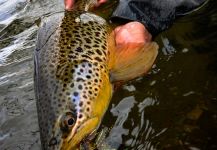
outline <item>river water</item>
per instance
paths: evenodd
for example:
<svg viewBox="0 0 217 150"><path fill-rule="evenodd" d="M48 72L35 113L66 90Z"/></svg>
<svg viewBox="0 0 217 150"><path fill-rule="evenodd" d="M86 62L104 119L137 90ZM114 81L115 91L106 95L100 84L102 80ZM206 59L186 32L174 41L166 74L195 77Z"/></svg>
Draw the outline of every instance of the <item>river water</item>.
<svg viewBox="0 0 217 150"><path fill-rule="evenodd" d="M99 130L109 129L103 141L109 147L122 150L126 149L145 150L183 150L217 150L217 50L217 1L211 0L199 10L177 20L170 29L160 34L154 39L160 45L159 54L155 64L148 75L127 83L115 91L112 101ZM35 47L36 36L41 17L63 10L63 4L62 0L0 0L0 150L40 150L40 143L36 109L33 85L33 51ZM103 14L109 14L112 9L101 9L106 10Z"/></svg>

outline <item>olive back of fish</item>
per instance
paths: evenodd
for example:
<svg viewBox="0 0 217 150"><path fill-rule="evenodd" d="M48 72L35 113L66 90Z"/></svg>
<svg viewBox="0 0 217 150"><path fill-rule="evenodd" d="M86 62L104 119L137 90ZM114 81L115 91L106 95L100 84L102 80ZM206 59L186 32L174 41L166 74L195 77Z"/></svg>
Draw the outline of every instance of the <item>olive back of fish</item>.
<svg viewBox="0 0 217 150"><path fill-rule="evenodd" d="M35 89L36 93L38 114L42 146L45 149L61 149L62 138L67 138L69 132L76 123L81 123L92 116L93 108L92 107L99 95L104 81L109 82L107 61L108 63L107 34L107 25L105 20L93 14L86 12L83 7L89 0L86 1L81 1L83 4L76 4L77 8L78 9L70 12L66 11L63 15L62 13L46 18L39 31L38 35L38 39L35 52ZM111 88L107 91L110 92Z"/></svg>

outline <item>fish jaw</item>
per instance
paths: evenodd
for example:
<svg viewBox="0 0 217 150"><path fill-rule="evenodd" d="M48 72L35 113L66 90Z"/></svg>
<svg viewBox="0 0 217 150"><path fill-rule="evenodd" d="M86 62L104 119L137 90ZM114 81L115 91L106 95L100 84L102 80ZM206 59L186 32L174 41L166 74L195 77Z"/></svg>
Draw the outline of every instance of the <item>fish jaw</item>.
<svg viewBox="0 0 217 150"><path fill-rule="evenodd" d="M90 119L85 122L76 130L74 135L71 137L70 137L63 141L63 144L61 148L63 150L70 150L76 148L84 138L85 137L86 137L95 130L100 122L100 119L98 117L94 117Z"/></svg>

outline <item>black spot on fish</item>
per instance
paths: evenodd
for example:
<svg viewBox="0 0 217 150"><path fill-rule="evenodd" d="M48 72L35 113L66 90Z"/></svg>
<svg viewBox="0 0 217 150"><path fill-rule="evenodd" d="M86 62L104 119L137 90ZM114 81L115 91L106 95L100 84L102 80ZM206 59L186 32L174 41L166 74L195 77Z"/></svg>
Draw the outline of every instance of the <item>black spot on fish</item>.
<svg viewBox="0 0 217 150"><path fill-rule="evenodd" d="M95 66L98 66L98 63L96 62L95 61L93 65Z"/></svg>
<svg viewBox="0 0 217 150"><path fill-rule="evenodd" d="M88 66L91 67L92 67L92 64L88 63Z"/></svg>
<svg viewBox="0 0 217 150"><path fill-rule="evenodd" d="M103 44L102 47L103 49L107 49L106 48Z"/></svg>
<svg viewBox="0 0 217 150"><path fill-rule="evenodd" d="M65 50L61 50L58 52L62 53L65 53Z"/></svg>
<svg viewBox="0 0 217 150"><path fill-rule="evenodd" d="M71 31L76 34L76 33L80 33L79 32L75 30Z"/></svg>
<svg viewBox="0 0 217 150"><path fill-rule="evenodd" d="M78 82L83 81L84 83L85 80L81 78L77 78L76 82L77 81Z"/></svg>
<svg viewBox="0 0 217 150"><path fill-rule="evenodd" d="M80 34L75 34L75 37L80 38L81 37Z"/></svg>
<svg viewBox="0 0 217 150"><path fill-rule="evenodd" d="M86 33L87 35L91 35L91 34L88 30Z"/></svg>
<svg viewBox="0 0 217 150"><path fill-rule="evenodd" d="M96 30L100 31L101 29L100 25L99 27L96 28Z"/></svg>
<svg viewBox="0 0 217 150"><path fill-rule="evenodd" d="M81 107L83 106L83 102L81 101L79 104L80 108Z"/></svg>
<svg viewBox="0 0 217 150"><path fill-rule="evenodd" d="M92 60L92 58L87 55L82 55L82 57L87 58Z"/></svg>
<svg viewBox="0 0 217 150"><path fill-rule="evenodd" d="M95 32L95 36L97 36L97 38L100 34L100 32Z"/></svg>
<svg viewBox="0 0 217 150"><path fill-rule="evenodd" d="M65 55L63 54L59 55L62 57L65 57Z"/></svg>
<svg viewBox="0 0 217 150"><path fill-rule="evenodd" d="M98 49L96 49L97 54L102 55L102 52Z"/></svg>
<svg viewBox="0 0 217 150"><path fill-rule="evenodd" d="M91 43L91 40L89 38L85 38L85 40L87 43Z"/></svg>
<svg viewBox="0 0 217 150"><path fill-rule="evenodd" d="M77 30L79 30L81 28L78 26L73 27Z"/></svg>
<svg viewBox="0 0 217 150"><path fill-rule="evenodd" d="M68 33L66 33L66 36L70 38L72 37L72 35Z"/></svg>
<svg viewBox="0 0 217 150"><path fill-rule="evenodd" d="M83 98L87 99L87 96L85 95L83 95Z"/></svg>
<svg viewBox="0 0 217 150"><path fill-rule="evenodd" d="M82 88L82 85L78 85L78 89L81 90L82 90L83 86Z"/></svg>
<svg viewBox="0 0 217 150"><path fill-rule="evenodd" d="M75 38L76 40L77 41L82 42L82 39L81 41L80 36Z"/></svg>
<svg viewBox="0 0 217 150"><path fill-rule="evenodd" d="M92 21L87 22L91 25L95 24L92 22L94 21Z"/></svg>
<svg viewBox="0 0 217 150"><path fill-rule="evenodd" d="M98 44L100 44L100 42L95 40L94 42Z"/></svg>
<svg viewBox="0 0 217 150"><path fill-rule="evenodd" d="M94 44L93 47L98 48L99 46L100 45Z"/></svg>
<svg viewBox="0 0 217 150"><path fill-rule="evenodd" d="M78 96L78 92L74 92L73 95L77 97Z"/></svg>
<svg viewBox="0 0 217 150"><path fill-rule="evenodd" d="M77 57L74 55L70 55L69 53L68 58L71 59L75 59Z"/></svg>
<svg viewBox="0 0 217 150"><path fill-rule="evenodd" d="M71 73L74 73L76 71L73 69L72 68Z"/></svg>
<svg viewBox="0 0 217 150"><path fill-rule="evenodd" d="M98 57L95 57L95 61L96 60L100 62L102 62L102 59Z"/></svg>
<svg viewBox="0 0 217 150"><path fill-rule="evenodd" d="M83 52L83 49L80 47L78 47L74 50L78 52Z"/></svg>
<svg viewBox="0 0 217 150"><path fill-rule="evenodd" d="M71 43L76 44L77 42L78 41L72 40Z"/></svg>
<svg viewBox="0 0 217 150"><path fill-rule="evenodd" d="M86 75L86 78L89 79L92 77L90 75Z"/></svg>
<svg viewBox="0 0 217 150"><path fill-rule="evenodd" d="M91 28L87 27L89 28L85 28L89 31L91 31Z"/></svg>
<svg viewBox="0 0 217 150"><path fill-rule="evenodd" d="M83 45L87 48L89 49L92 48L88 45Z"/></svg>
<svg viewBox="0 0 217 150"><path fill-rule="evenodd" d="M74 83L71 83L70 87L73 88L74 87Z"/></svg>
<svg viewBox="0 0 217 150"><path fill-rule="evenodd" d="M89 55L93 55L95 53L91 51L87 51L87 52Z"/></svg>

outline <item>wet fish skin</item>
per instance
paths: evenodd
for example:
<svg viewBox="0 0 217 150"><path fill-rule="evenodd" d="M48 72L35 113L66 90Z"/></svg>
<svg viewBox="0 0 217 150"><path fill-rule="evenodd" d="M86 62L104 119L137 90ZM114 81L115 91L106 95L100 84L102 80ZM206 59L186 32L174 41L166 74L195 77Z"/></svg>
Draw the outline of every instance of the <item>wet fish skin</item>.
<svg viewBox="0 0 217 150"><path fill-rule="evenodd" d="M108 64L108 59L109 57L107 40L108 32L107 22L103 19L82 9L87 9L85 4L85 8L80 6L74 11L69 11L46 18L38 33L36 48L34 55L35 67L35 90L37 102L38 117L41 137L41 142L43 149L50 149L55 150L64 149L73 149L83 139L96 129L100 122L108 106L112 93L112 86L109 79Z"/></svg>

